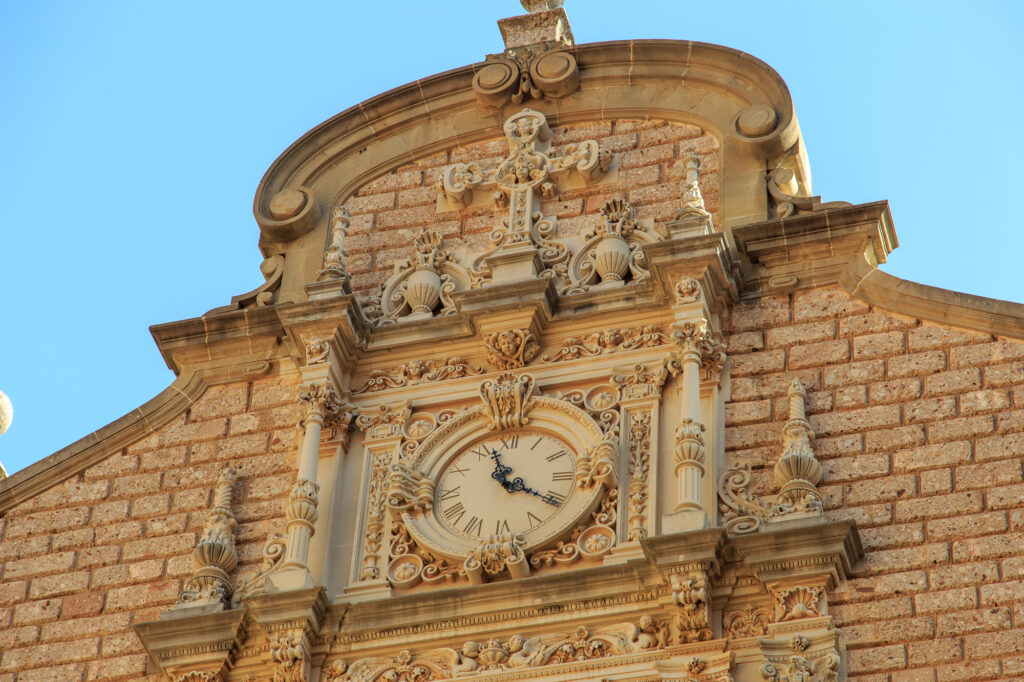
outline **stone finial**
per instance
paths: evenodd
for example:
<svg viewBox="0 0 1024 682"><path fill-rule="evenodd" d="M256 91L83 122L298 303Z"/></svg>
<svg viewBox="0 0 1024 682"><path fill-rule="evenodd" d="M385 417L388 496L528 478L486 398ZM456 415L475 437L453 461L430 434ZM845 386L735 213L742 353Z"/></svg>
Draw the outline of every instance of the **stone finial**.
<svg viewBox="0 0 1024 682"><path fill-rule="evenodd" d="M216 608L224 609L232 593L232 586L227 575L236 567L238 558L235 549L234 530L237 524L231 507L233 490L237 475L235 469L229 468L221 472L215 487L213 505L209 512L202 536L192 552L193 576L186 581L183 592L179 595L178 604L184 606L193 602L208 601Z"/></svg>
<svg viewBox="0 0 1024 682"><path fill-rule="evenodd" d="M669 233L672 238L710 233L713 229L711 217L705 206L704 200L699 185L699 175L700 161L693 147L687 149L686 154L682 160L684 175L681 196L681 206L673 220L666 224Z"/></svg>
<svg viewBox="0 0 1024 682"><path fill-rule="evenodd" d="M794 380L788 390L790 417L784 426L783 437L784 450L774 469L775 480L781 487L776 503L779 510L785 512L821 512L822 502L816 487L822 477L822 469L811 449L810 440L814 438L814 434L806 417L806 391L799 380Z"/></svg>
<svg viewBox="0 0 1024 682"><path fill-rule="evenodd" d="M347 282L350 278L347 269L347 253L344 248L345 241L347 237L350 223L350 214L348 208L342 205L334 208L331 220L331 227L330 242L324 255L323 266L317 273L317 280L343 279Z"/></svg>

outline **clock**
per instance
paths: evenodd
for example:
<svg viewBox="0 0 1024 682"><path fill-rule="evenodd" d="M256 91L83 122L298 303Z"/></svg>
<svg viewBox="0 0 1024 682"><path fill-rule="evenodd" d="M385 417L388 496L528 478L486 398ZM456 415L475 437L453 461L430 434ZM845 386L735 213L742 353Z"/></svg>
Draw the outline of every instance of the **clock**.
<svg viewBox="0 0 1024 682"><path fill-rule="evenodd" d="M459 565L473 584L504 577L520 578L531 574L530 559L567 545L570 555L598 557L614 544L614 528L594 522L596 508L617 492L616 475L619 445L617 433L606 433L589 413L567 400L533 394L534 383L530 375L505 373L480 385L483 404L468 408L446 420L420 442L417 448L391 467L386 505L391 515L419 550L393 556L387 576L394 587L411 587L418 583L418 570L429 574L420 558L428 555L450 566Z"/></svg>
<svg viewBox="0 0 1024 682"><path fill-rule="evenodd" d="M434 512L438 522L452 531L478 543L489 535L545 536L545 525L554 521L563 506L570 506L575 488L576 456L571 447L553 435L525 430L494 434L464 448L443 469L435 489Z"/></svg>

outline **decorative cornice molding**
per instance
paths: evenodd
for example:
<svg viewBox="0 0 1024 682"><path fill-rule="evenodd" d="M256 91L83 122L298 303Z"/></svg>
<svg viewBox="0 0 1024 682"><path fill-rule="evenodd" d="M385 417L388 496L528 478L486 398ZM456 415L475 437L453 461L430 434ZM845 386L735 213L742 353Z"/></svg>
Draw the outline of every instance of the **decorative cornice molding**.
<svg viewBox="0 0 1024 682"><path fill-rule="evenodd" d="M207 384L197 373L189 371L182 374L167 388L151 400L127 414L74 443L0 481L0 514L98 463L128 445L149 436L190 407L206 390Z"/></svg>

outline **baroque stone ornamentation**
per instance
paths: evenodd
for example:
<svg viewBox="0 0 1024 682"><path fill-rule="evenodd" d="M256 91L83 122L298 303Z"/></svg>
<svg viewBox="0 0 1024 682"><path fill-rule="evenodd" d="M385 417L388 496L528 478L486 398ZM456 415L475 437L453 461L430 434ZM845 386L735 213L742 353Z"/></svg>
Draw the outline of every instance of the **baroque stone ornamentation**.
<svg viewBox="0 0 1024 682"><path fill-rule="evenodd" d="M676 305L699 302L703 296L701 286L699 280L683 276L675 286Z"/></svg>
<svg viewBox="0 0 1024 682"><path fill-rule="evenodd" d="M563 393L558 392L545 396L571 404L584 410L597 422L604 436L617 436L620 432L620 414L618 409L618 396L605 384L600 384L585 391L581 390L575 390Z"/></svg>
<svg viewBox="0 0 1024 682"><path fill-rule="evenodd" d="M530 573L529 564L523 551L525 541L522 535L500 534L491 536L477 546L463 564L463 569L472 584L480 584L484 582L484 576L494 578L506 575L514 579L528 577Z"/></svg>
<svg viewBox="0 0 1024 682"><path fill-rule="evenodd" d="M365 414L358 415L356 419L357 426L367 434L367 438L371 440L380 440L388 438L400 438L402 434L402 428L411 416L411 412L406 402L391 405L383 404L379 406L376 412L369 411Z"/></svg>
<svg viewBox="0 0 1024 682"><path fill-rule="evenodd" d="M218 673L206 671L191 671L186 673L174 675L172 680L175 682L217 682L220 678Z"/></svg>
<svg viewBox="0 0 1024 682"><path fill-rule="evenodd" d="M388 472L392 457L392 452L382 449L372 454L371 469L367 494L367 518L364 539L362 563L359 576L359 580L374 580L382 578L381 554L386 528L386 513L385 506Z"/></svg>
<svg viewBox="0 0 1024 682"><path fill-rule="evenodd" d="M575 563L584 558L598 558L608 553L615 544L615 523L618 516L617 507L618 489L610 485L606 491L599 508L592 514L592 521L590 525L581 524L575 527L567 540L558 541L553 547L535 552L530 556L530 565L536 568Z"/></svg>
<svg viewBox="0 0 1024 682"><path fill-rule="evenodd" d="M779 590L774 593L775 601L775 622L781 622L819 616L823 615L821 608L821 602L824 595L824 589L818 586L808 587L799 586L792 588Z"/></svg>
<svg viewBox="0 0 1024 682"><path fill-rule="evenodd" d="M328 361L330 349L330 340L325 338L311 337L305 344L306 365L309 366L323 364Z"/></svg>
<svg viewBox="0 0 1024 682"><path fill-rule="evenodd" d="M496 367L503 370L521 368L533 360L538 354L540 349L532 331L525 329L512 329L489 333L484 339L487 351L487 360Z"/></svg>
<svg viewBox="0 0 1024 682"><path fill-rule="evenodd" d="M527 99L559 98L576 90L579 84L579 72L577 63L572 54L564 49L565 45L555 41L547 41L539 44L508 49L503 54L489 56L483 66L477 71L472 84L478 102L486 108L499 108L508 103L518 104Z"/></svg>
<svg viewBox="0 0 1024 682"><path fill-rule="evenodd" d="M650 468L650 430L652 414L649 410L630 416L629 429L629 467L628 534L626 538L630 541L637 541L647 537L646 523L648 516L648 480Z"/></svg>
<svg viewBox="0 0 1024 682"><path fill-rule="evenodd" d="M262 561L259 569L253 577L239 580L234 591L231 603L233 608L238 608L242 598L248 596L262 594L266 577L276 572L281 568L286 551L286 536L278 531L271 531L262 551Z"/></svg>
<svg viewBox="0 0 1024 682"><path fill-rule="evenodd" d="M482 399L494 429L504 429L522 426L530 422L527 416L530 406L530 398L535 388L535 379L528 374L516 376L509 372L500 374L493 380L483 381L480 390Z"/></svg>
<svg viewBox="0 0 1024 682"><path fill-rule="evenodd" d="M767 607L747 606L745 609L725 615L724 620L725 627L730 637L735 638L762 636L767 633L767 626L772 620L771 610Z"/></svg>
<svg viewBox="0 0 1024 682"><path fill-rule="evenodd" d="M305 645L303 633L298 631L276 633L271 639L269 652L271 660L274 664L272 682L308 682L308 661L309 655Z"/></svg>
<svg viewBox="0 0 1024 682"><path fill-rule="evenodd" d="M668 624L646 613L635 623L625 623L592 630L581 625L570 634L555 634L528 636L514 635L506 640L493 637L485 642L467 641L458 650L451 648L438 648L418 654L403 649L395 658L375 658L361 659L350 664L344 661L334 661L328 668L328 680L343 682L374 682L380 680L391 682L419 682L512 670L534 668L585 661L619 655L664 649L668 644Z"/></svg>
<svg viewBox="0 0 1024 682"><path fill-rule="evenodd" d="M400 463L396 463L391 466L386 504L396 518L400 518L401 511L412 510L420 512L427 512L433 507L434 483L417 470L408 467Z"/></svg>
<svg viewBox="0 0 1024 682"><path fill-rule="evenodd" d="M351 280L347 271L347 254L344 248L344 244L347 239L351 216L347 207L341 205L335 207L332 214L330 229L330 240L324 256L323 266L317 273L316 277L317 281L336 279Z"/></svg>
<svg viewBox="0 0 1024 682"><path fill-rule="evenodd" d="M806 391L799 380L794 380L789 387L788 393L790 408L790 417L783 430L783 453L774 469L775 482L781 486L776 502L777 513L781 514L797 512L822 513L822 501L816 487L822 478L822 468L811 450L810 441L815 437L806 418Z"/></svg>
<svg viewBox="0 0 1024 682"><path fill-rule="evenodd" d="M430 383L482 374L486 370L482 367L469 365L464 358L453 356L442 361L428 360L416 360L403 364L392 370L373 370L362 386L353 393L357 394L425 383Z"/></svg>
<svg viewBox="0 0 1024 682"><path fill-rule="evenodd" d="M565 273L564 282L558 291L563 295L620 286L628 283L641 284L650 278L641 246L661 240L647 226L635 220L629 203L622 199L614 199L605 203L600 211L604 219L602 226L585 231L582 236L586 241L570 260Z"/></svg>
<svg viewBox="0 0 1024 682"><path fill-rule="evenodd" d="M781 218L851 205L847 202L840 201L832 202L822 202L819 196L800 196L796 193L800 191L796 173L790 168L776 168L768 172L767 185L770 201L771 217Z"/></svg>
<svg viewBox="0 0 1024 682"><path fill-rule="evenodd" d="M312 418L318 418L322 421L329 415L333 415L339 411L340 407L336 393L332 385L328 382L306 384L299 389L298 398L305 406L306 412L302 422L304 426Z"/></svg>
<svg viewBox="0 0 1024 682"><path fill-rule="evenodd" d="M469 206L475 190L485 187L497 188L492 197L499 208L508 208L508 217L490 233L491 248L474 259L468 269L472 280L471 287L476 288L493 281L519 280L525 266L544 276L555 277L555 267L564 267L569 257L567 246L553 240L556 220L541 215L537 193L552 197L555 190L553 176L567 172L577 173L586 182L595 182L611 167L612 153L600 148L596 141L587 140L567 145L560 157L552 157L547 154L551 144L551 132L542 113L525 108L506 120L503 126L509 145L509 155L493 170L485 173L474 164L454 164L445 168L436 185L440 201L456 206ZM503 268L508 269L504 275L497 271Z"/></svg>
<svg viewBox="0 0 1024 682"><path fill-rule="evenodd" d="M558 362L616 352L661 346L672 343L671 339L656 326L648 325L642 327L628 328L612 328L583 337L570 337L562 341L559 348L551 355L542 356L542 362Z"/></svg>
<svg viewBox="0 0 1024 682"><path fill-rule="evenodd" d="M289 495L289 501L286 513L286 517L289 522L299 521L312 527L318 518L317 508L319 503L319 483L300 478L293 487Z"/></svg>
<svg viewBox="0 0 1024 682"><path fill-rule="evenodd" d="M617 368L611 377L611 381L618 391L618 397L619 401L656 397L660 395L668 374L664 361L645 364L636 364L627 371Z"/></svg>
<svg viewBox="0 0 1024 682"><path fill-rule="evenodd" d="M764 523L771 519L799 513L819 515L822 510L822 501L816 487L822 476L822 470L810 447L810 441L814 436L805 415L806 392L799 380L794 380L789 387L790 418L786 423L783 433L783 454L774 467L775 481L782 487L772 504L755 498L749 491L752 475L749 464L741 464L725 471L719 481L719 497L722 504L723 519L729 532L735 534L754 532Z"/></svg>
<svg viewBox="0 0 1024 682"><path fill-rule="evenodd" d="M794 655L787 657L772 657L772 660L763 664L760 670L762 678L768 682L830 682L837 679L840 666L840 659L837 651L833 649L814 657L799 655Z"/></svg>
<svg viewBox="0 0 1024 682"><path fill-rule="evenodd" d="M414 258L395 262L393 274L381 285L380 295L369 299L363 306L364 315L376 326L394 325L398 323L454 314L457 310L450 294L470 287L470 276L466 269L455 260L446 248L446 241L439 232L425 228L414 238L415 253Z"/></svg>
<svg viewBox="0 0 1024 682"><path fill-rule="evenodd" d="M686 576L678 574L671 574L671 581L674 600L678 608L677 613L677 624L679 631L679 638L682 643L702 641L710 639L712 635L710 624L710 610L711 602L709 593L706 586L704 576L700 574L693 574Z"/></svg>
<svg viewBox="0 0 1024 682"><path fill-rule="evenodd" d="M682 161L684 178L682 183L681 206L673 220L666 225L670 234L674 237L709 233L713 231L713 226L710 213L706 210L704 200L699 185L699 174L700 162L693 148L688 148Z"/></svg>
<svg viewBox="0 0 1024 682"><path fill-rule="evenodd" d="M237 477L237 471L228 467L219 475L214 494L213 506L209 512L201 537L191 555L194 573L184 584L184 588L178 599L179 605L200 600L210 600L226 606L232 595L232 586L228 576L238 564L234 533L237 523L231 507L233 490Z"/></svg>
<svg viewBox="0 0 1024 682"><path fill-rule="evenodd" d="M284 272L284 255L277 254L264 259L258 267L265 280L263 284L249 292L232 297L230 304L212 309L209 313L225 312L253 307L261 307L273 304L277 292L281 285Z"/></svg>
<svg viewBox="0 0 1024 682"><path fill-rule="evenodd" d="M454 582L467 576L463 566L454 564L443 558L439 558L421 547L413 540L404 524L400 520L392 523L392 539L390 550L392 558L387 571L387 577L392 586L398 589L408 589L422 582L429 584L444 582Z"/></svg>

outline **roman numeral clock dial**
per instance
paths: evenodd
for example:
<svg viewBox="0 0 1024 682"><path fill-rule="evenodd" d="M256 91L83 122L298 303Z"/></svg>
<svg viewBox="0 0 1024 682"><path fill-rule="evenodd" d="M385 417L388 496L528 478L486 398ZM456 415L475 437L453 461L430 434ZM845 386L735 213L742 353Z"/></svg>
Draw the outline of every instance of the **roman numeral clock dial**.
<svg viewBox="0 0 1024 682"><path fill-rule="evenodd" d="M547 434L520 432L513 434L499 434L466 448L446 466L435 489L434 509L437 519L451 531L472 541L480 541L491 535L528 533L540 529L558 514L574 491L576 457L571 449L559 440Z"/></svg>

